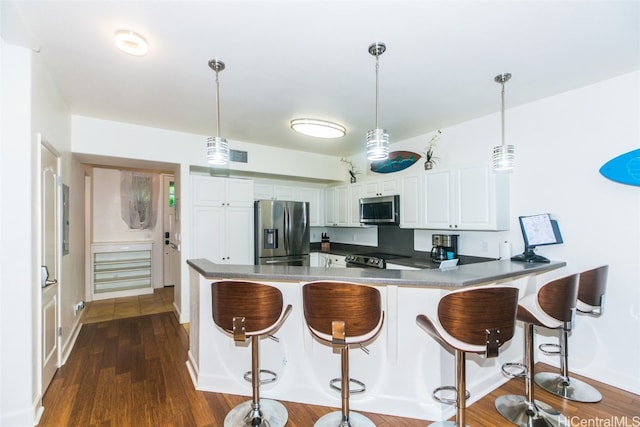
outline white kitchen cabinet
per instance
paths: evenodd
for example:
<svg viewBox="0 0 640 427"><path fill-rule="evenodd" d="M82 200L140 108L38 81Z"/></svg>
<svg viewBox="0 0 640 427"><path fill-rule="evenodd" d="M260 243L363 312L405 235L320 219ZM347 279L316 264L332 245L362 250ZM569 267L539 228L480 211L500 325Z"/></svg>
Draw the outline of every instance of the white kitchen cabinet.
<svg viewBox="0 0 640 427"><path fill-rule="evenodd" d="M296 190L296 195L294 200L306 202L309 202L309 218L310 226L324 226L325 222L324 215L324 202L323 204L324 194L322 188L308 187L298 187Z"/></svg>
<svg viewBox="0 0 640 427"><path fill-rule="evenodd" d="M253 206L253 181L244 179L224 178L214 177L203 175L191 175L192 203L193 206Z"/></svg>
<svg viewBox="0 0 640 427"><path fill-rule="evenodd" d="M255 183L254 181L254 188L253 192L254 196L254 200L274 200L274 186L269 184Z"/></svg>
<svg viewBox="0 0 640 427"><path fill-rule="evenodd" d="M509 174L494 173L490 166L482 164L427 172L424 176L423 206L424 210L423 227L433 229L466 230L509 230Z"/></svg>
<svg viewBox="0 0 640 427"><path fill-rule="evenodd" d="M191 258L205 258L215 263L253 265L254 259L253 180L221 178L191 175L193 197L191 233L192 241Z"/></svg>
<svg viewBox="0 0 640 427"><path fill-rule="evenodd" d="M254 264L254 235L253 208L225 206L226 207L194 207L192 214L192 245L193 243L191 258L205 258L217 264L235 264L250 265Z"/></svg>
<svg viewBox="0 0 640 427"><path fill-rule="evenodd" d="M347 185L342 185L338 186L330 187L325 191L325 224L328 226L341 226L345 227L349 225L349 193Z"/></svg>
<svg viewBox="0 0 640 427"><path fill-rule="evenodd" d="M394 178L385 178L383 179L378 179L373 181L369 181L364 183L364 195L361 197L371 197L393 195L399 194L399 189L398 180Z"/></svg>
<svg viewBox="0 0 640 427"><path fill-rule="evenodd" d="M420 228L422 224L422 177L421 175L410 175L403 177L400 181L401 188L400 195L400 227L407 228Z"/></svg>
<svg viewBox="0 0 640 427"><path fill-rule="evenodd" d="M345 257L344 255L340 255L332 254L328 253L330 254L326 254L327 260L327 267L332 268L346 268L346 264Z"/></svg>

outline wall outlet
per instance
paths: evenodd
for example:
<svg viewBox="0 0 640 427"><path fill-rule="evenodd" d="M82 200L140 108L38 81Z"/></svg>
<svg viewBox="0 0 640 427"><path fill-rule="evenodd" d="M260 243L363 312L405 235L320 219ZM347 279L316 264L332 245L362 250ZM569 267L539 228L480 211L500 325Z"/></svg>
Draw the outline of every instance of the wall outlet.
<svg viewBox="0 0 640 427"><path fill-rule="evenodd" d="M486 241L482 241L482 249L481 247L482 252L488 252L489 248L489 243Z"/></svg>
<svg viewBox="0 0 640 427"><path fill-rule="evenodd" d="M74 316L76 316L78 312L79 311L85 308L85 304L84 301L79 301L81 302L76 303L73 308L74 310Z"/></svg>

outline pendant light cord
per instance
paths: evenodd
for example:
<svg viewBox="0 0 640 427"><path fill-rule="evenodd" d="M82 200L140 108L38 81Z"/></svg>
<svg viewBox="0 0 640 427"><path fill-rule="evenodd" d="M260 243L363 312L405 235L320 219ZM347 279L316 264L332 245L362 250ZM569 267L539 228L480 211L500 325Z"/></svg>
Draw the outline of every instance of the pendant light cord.
<svg viewBox="0 0 640 427"><path fill-rule="evenodd" d="M506 145L505 144L505 105L504 101L505 91L505 83L503 80L501 84L502 85L501 96L502 103L501 112L501 117L502 125L501 123L502 139L502 146Z"/></svg>
<svg viewBox="0 0 640 427"><path fill-rule="evenodd" d="M220 72L216 70L216 81L215 79L216 85L216 125L217 123L216 130L216 137L219 137L220 131L220 117L219 96L219 80L218 76Z"/></svg>
<svg viewBox="0 0 640 427"><path fill-rule="evenodd" d="M375 128L378 129L379 127L378 121L379 111L379 76L378 78L379 70L379 56L380 55L376 54L376 100L375 121Z"/></svg>

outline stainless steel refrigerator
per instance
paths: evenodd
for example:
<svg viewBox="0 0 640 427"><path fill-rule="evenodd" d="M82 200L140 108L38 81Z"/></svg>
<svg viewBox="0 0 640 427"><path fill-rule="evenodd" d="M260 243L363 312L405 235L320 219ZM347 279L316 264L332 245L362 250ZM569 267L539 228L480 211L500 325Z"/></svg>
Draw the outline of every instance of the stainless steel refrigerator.
<svg viewBox="0 0 640 427"><path fill-rule="evenodd" d="M259 200L254 203L255 213L255 265L278 265L309 266L310 240L309 211L309 202L266 200Z"/></svg>

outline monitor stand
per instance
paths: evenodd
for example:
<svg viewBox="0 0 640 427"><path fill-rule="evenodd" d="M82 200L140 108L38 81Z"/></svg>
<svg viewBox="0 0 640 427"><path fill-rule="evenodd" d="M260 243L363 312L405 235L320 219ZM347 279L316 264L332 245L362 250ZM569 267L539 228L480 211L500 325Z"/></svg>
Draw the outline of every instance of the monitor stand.
<svg viewBox="0 0 640 427"><path fill-rule="evenodd" d="M511 258L512 261L532 263L536 262L541 263L550 263L549 259L543 256L539 255L534 252L534 248L525 248L525 250L522 254L516 255Z"/></svg>

